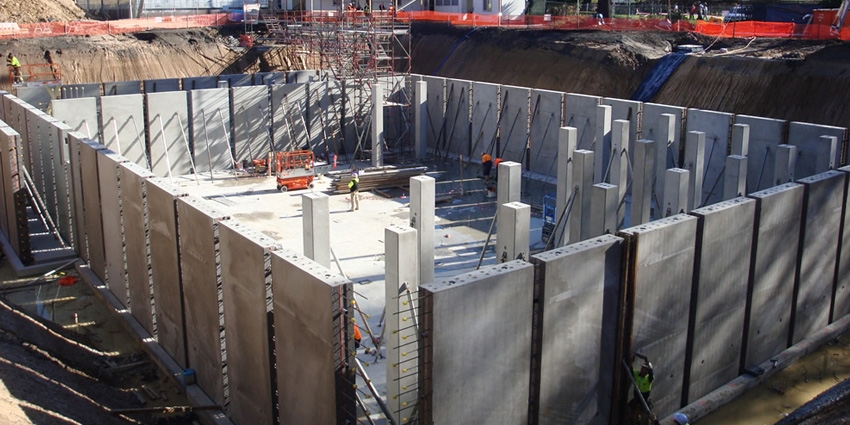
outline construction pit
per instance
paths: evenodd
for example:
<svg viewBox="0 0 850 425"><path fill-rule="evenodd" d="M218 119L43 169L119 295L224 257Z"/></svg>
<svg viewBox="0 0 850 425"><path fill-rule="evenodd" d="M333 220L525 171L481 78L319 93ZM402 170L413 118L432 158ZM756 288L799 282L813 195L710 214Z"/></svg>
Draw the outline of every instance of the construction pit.
<svg viewBox="0 0 850 425"><path fill-rule="evenodd" d="M667 112L671 113L675 143L685 148L677 148L682 156L687 155L687 138L690 131L703 132L705 139L695 136L697 145L703 144L706 203L685 207L698 210L696 215L684 215L667 222L662 216L664 208L658 208L664 198L659 188L657 199L649 199L652 221L663 221L645 229L625 224L633 222L631 217L613 220L622 224L614 225L603 220L598 234L624 232L620 237L634 243L654 237L649 234L636 238L644 232L663 232L671 227L678 227L663 237L684 245L669 248L669 258L678 258L679 263L672 266L655 266L675 271L672 281L687 281L687 291L662 292L660 295L653 290L655 285L646 283L670 278L656 275L642 275L638 265L627 280L635 285L621 285L617 250L626 251L616 236L607 236L603 241L594 236L566 251L539 254L544 244L541 238L543 223L542 202L544 196L557 191L558 150L556 149L562 139L571 139L560 130L560 126L574 126L576 149L596 148L595 140L599 123L604 133L603 121L608 122L608 133L620 129L620 136L609 136L612 139L637 141L639 134L647 139L648 133L657 136L664 130L657 120L648 118L654 112L647 110L648 102L631 109L624 99L630 98L654 59L663 55L667 46L682 41L657 34L565 34L562 38L552 33L535 34L531 31L521 31L520 35L498 30L495 40L486 42L518 57L537 55L537 62L552 63L552 72L522 70L522 67L536 63L531 60L507 60L494 53L496 48L481 49L489 29L473 35L466 44L459 41L469 31L445 28L442 32L432 26L423 27L421 39L413 33L413 71L424 74L438 73L447 79L411 75L410 81L426 81L429 94L425 100L428 112L420 112L421 121L427 121L423 116L430 117L430 131L427 124L422 132L426 154L420 159L412 149L400 156L399 167L425 167L422 176L434 178L433 278L437 283L429 287L430 299L440 310L423 311L418 320L433 331L428 335L439 341L427 355L434 356L425 365L441 364L442 370L431 370L442 377L441 388L432 388L433 397L451 395L448 399L434 400L425 406L434 423L446 423L446 417L463 423L524 423L521 419L504 419L502 408L517 413L507 400L515 401L517 405L529 405L522 400L534 398L540 423L599 423L600 416L616 416L615 396L605 399L600 394L615 394L610 387L617 384L613 375L618 366L603 368L600 364L618 364L614 352L640 351L652 357L659 371L666 376L655 385L656 406L659 406L664 417L739 376L739 368L750 368L755 363L766 372L751 380L758 381L773 369L762 367L761 361L741 361L741 346L731 355L730 352L714 353L708 363L715 362L709 369L725 372L721 374L729 378L705 378L704 371L694 360L698 358L701 345L713 348L725 343L740 344L742 337L709 343L699 339L708 337L698 333L700 322L720 336L727 334L716 329L726 329L723 326L742 327L744 315L755 318L752 308L769 308L759 304L759 289L767 290L774 299L783 299L790 304L802 298L807 303L809 294L796 288L811 289L813 295L824 291L824 282L811 278L811 270L830 270L828 266L818 262L818 258L805 256L812 249L801 250L799 258L779 245L788 241L773 242L770 248L785 256L783 261L775 262L788 268L764 273L788 277L800 272L799 285L791 285L791 290L775 282L775 287L750 289L753 293L749 294L747 288L733 285L724 289L738 295L718 300L709 293L706 300L691 297L691 290L707 279L725 282L724 278L701 274L695 282L697 272L706 273L712 270L738 273L738 279L748 282L749 262L745 266L735 262L707 266L704 259L696 261L697 241L700 241L699 249L732 249L717 241L721 248L706 246L712 235L704 233L701 226L734 224L735 234L725 236L735 240L735 249L761 241L762 244L777 232L788 238L803 229L802 240L814 245L811 234L816 234L816 228L843 229L842 199L847 195L835 189L847 178L842 172L828 171L844 165L844 161L827 159L825 169L823 147L817 144L822 135L835 138L835 150L830 150L828 140L825 152L834 152L836 158L843 158L846 144L846 100L836 90L846 77L840 76L845 64L831 58L847 49L843 45L822 45L807 42L782 42L766 47L767 41L760 48L757 43L724 40L732 51L735 43L750 50L744 54L757 55L773 50L777 56L811 53L811 59L770 60L736 57L731 58L690 57L652 100L658 104L668 104L656 110L659 118ZM161 257L166 251L154 250L155 244L169 241L176 244L176 228L162 234L172 234L157 242L152 239L158 226L168 221L151 222L149 217L137 228L150 229L148 239L151 251L147 266L151 268L153 296L157 303L179 301L175 311L167 310L175 304L169 304L166 309L156 308L156 313L141 314L132 301L132 290L130 287L130 311L135 316L156 317L157 337L164 348L162 350L178 364L173 374L192 367L198 375L199 387L210 399L210 404L222 405L226 416L238 424L245 421L271 422L268 417L279 419L281 423L321 423L323 420L314 415L317 408L309 408L310 414L287 408L293 406L320 406L323 411L328 411L329 396L339 410L330 412L333 418L325 420L335 424L339 417L351 414L352 399L341 402L337 398L341 387L354 382L349 370L342 384L322 380L337 377L334 367L330 375L310 369L316 363L309 360L318 354L334 350L318 349L313 352L310 338L292 346L277 346L278 357L280 353L291 355L291 359L277 364L277 382L290 382L292 391L284 391L284 385L277 384L277 403L266 403L256 411L244 408L263 398L255 397L252 391L260 391L269 400L272 383L239 395L245 382L252 382L255 372L270 368L258 376L258 379L271 379L271 360L267 341L263 348L262 341L267 338L257 338L255 334L239 335L239 331L224 333L238 342L235 345L240 348L234 353L232 346L228 346L226 371L220 365L217 372L215 364L225 364L220 354L214 354L217 348L204 345L217 335L218 306L214 312L209 308L221 296L225 317L224 327L227 327L227 304L237 298L227 292L234 282L250 279L263 289L262 293L252 293L254 301L239 300L238 312L253 310L261 314L251 316L250 322L241 329L256 329L257 323L269 324L265 320L284 317L297 321L315 312L328 314L327 304L313 305L311 301L301 300L298 303L278 305L271 298L280 291L274 291L276 277L302 273L319 281L328 280L329 288L344 288L346 300L357 299L359 309L344 309L345 319L354 319L361 325L365 316L374 332L380 332L385 326L378 326L382 310L387 306L386 288L388 282L409 285L417 277L409 273L415 260L404 255L417 250L410 245L412 189L382 189L374 192L363 192L360 209L351 213L347 194L334 194L328 188L334 173L333 166L318 164L316 185L310 190L279 193L273 177L252 177L243 171L224 172L211 165L212 175L202 172L192 175L158 173L151 184L157 188L144 187L144 191L155 190L155 195L144 192L150 204L151 196L168 196L157 199L173 203L173 208L184 216L195 215L199 220L184 225L172 217L170 224L179 226L181 239L185 227L187 242L186 254L178 259ZM233 74L253 70L260 72L280 72L281 69L259 69L260 64L243 64L238 59L246 56L243 53L226 47L208 29L188 32L158 33L141 37L103 37L103 40L90 41L92 48L78 53L72 46L80 43L80 40L53 40L62 44L62 60L74 64L63 73L69 84L89 84L105 80L102 73L111 74L109 80L134 80L172 79L189 75ZM76 146L82 196L64 205L83 204L84 215L72 211L70 217L87 217L81 224L79 218L65 218L69 229L81 225L82 231L70 231L71 235L87 235L82 242L85 247L88 265L81 265L78 274L99 291L109 290L121 303L121 288L108 279L110 267L114 267L115 241L110 241L108 235L114 235L115 216L110 215L111 207L95 207L116 193L127 197L127 174L111 183L102 170L111 163L102 161L124 161L83 140L98 132L103 137L100 141L113 150L129 156L134 137L117 136L112 123L119 122L118 113L112 121L94 119L85 131L84 119L74 121L70 116L60 118L69 128L62 130L66 136L77 132L77 139L71 137L70 146ZM529 247L504 256L501 243L484 251L481 274L474 273L495 212L497 199L488 197L482 180L479 178L478 150L472 148L480 128L488 128L483 144L491 141L492 126L501 129L500 148L506 161L521 164L518 174L516 165L505 164L513 175L499 178L500 182L512 182L506 190L511 201L519 201L531 207L525 227L513 227L527 229L527 235L513 235ZM557 303L570 299L570 294L589 295L580 293L588 288L596 288L592 298L582 299L579 304L598 307L581 311L576 319L558 319L585 322L589 316L600 322L580 331L587 333L572 335L569 338L579 338L582 344L569 339L564 347L557 346L558 336L552 337L545 317L536 322L530 319L538 304L533 303L531 285L542 282L534 274L565 267L563 274L570 275L578 265L550 265L542 268L541 263L557 261L560 254L579 263L601 264L611 268L593 269L585 289L572 289L568 285L545 304L555 306L547 310L557 312ZM814 310L823 311L823 305L801 303L799 313L788 307L788 315L799 315L794 330L784 329L787 337L750 343L751 352L745 355L763 359L767 364L789 346L808 341L801 333L822 335L818 324L843 324L840 305L844 279L830 296L826 317L808 315ZM300 257L307 253L304 238L305 194L329 194L326 213L321 207L309 209L328 218L328 246L333 252L327 261L336 256L338 263L334 260L320 268ZM755 159L747 165L756 169L748 174L754 181L748 183L760 190L745 190L751 197L716 207L707 200L714 197L721 198L730 162L725 162L727 154L742 146L743 134L746 133L750 155ZM604 304L606 288L636 288L636 304L631 319L637 322L630 325L635 332L618 343L612 335L623 334L617 331L599 332L614 321L602 318L615 313ZM755 228L755 223L740 223L738 219L720 218L720 224L710 222L712 215L729 209L751 209L731 214L735 217L755 217L756 204L763 224L776 219L767 215L773 211L761 206L772 201L784 208L797 211L797 228L792 217L784 217L780 222L789 227L759 229L759 238L746 242L746 236L739 239L733 237L747 234L746 227ZM758 153L768 151L778 153L780 144L797 145L803 173L796 175L794 181L810 179L776 190L776 193L760 193L770 187L758 181L775 182L779 175L776 157ZM401 347L401 344L385 346L384 359L364 353L362 348L356 354L377 389L390 403L389 390L386 385L387 363L393 364L388 348ZM238 221L237 230L229 229L235 234L247 234L262 250L259 264L254 257L242 258L237 255L241 250L221 247L230 242L221 242L221 228ZM170 260L177 271L173 276L182 276L184 289L188 289L181 295L179 293L172 300L157 298L158 274L169 268L161 265ZM322 335L346 335L342 344L351 349L350 329L337 322L336 327L312 328L313 323L299 323L293 330L281 324L275 326L276 331L292 332L292 341L300 339L303 331ZM673 328L654 328L647 323L651 332L640 331L640 314L654 315L655 308L666 316L673 312L674 317L693 317L697 324L692 329L680 320ZM577 371L594 371L594 365L574 364L576 359L595 359L598 374L589 373L581 378L590 380L579 384L550 383L547 385L540 383L547 377L547 366L563 372L548 374L559 379L568 379L559 373L577 374ZM560 407L543 408L551 400L586 400L580 396L563 392L573 388L583 389L589 386L600 388L596 400L590 402L596 409L586 409L586 403L559 403ZM356 389L347 388L348 398L354 394L360 395L377 421L386 420L378 412L382 410L368 391L361 377ZM13 49L22 55L40 55L43 49L56 50L44 40L18 40ZM609 160L602 163L608 175L619 172L618 177L633 178L636 175L637 159L615 164ZM753 101L753 92L770 91L770 85L781 85L784 90L782 98L802 99L800 102ZM733 323L712 324L700 306L719 302L718 308L730 317ZM820 191L822 202L828 202L832 209L825 211L819 209L802 209L811 191ZM145 176L143 171L163 162L152 161L143 155L134 170L122 171L131 167L120 165L119 172ZM816 247L815 250L833 253L832 265L843 271L844 259L838 255L840 244ZM367 172L372 163L339 161L337 175L344 178L350 172L342 170L352 166ZM510 262L509 269L504 269L500 259L512 259L524 252L527 261L533 253L540 256L534 268L528 262ZM70 102L78 99L58 99L70 105L65 111L72 111L74 114L92 116L88 106ZM416 383L394 389L400 395L419 385L416 375L404 374L388 382L401 382L402 378ZM544 351L535 351L532 340L544 345L556 343L558 356L553 359ZM419 302L397 297L396 315L401 320L401 312L412 310L410 306ZM511 132L507 123L514 119L514 110L523 110L526 126L521 125ZM773 77L758 85L745 83L765 76L750 76L749 69L760 69ZM241 364L234 363L234 356L258 355L266 358L258 362ZM543 51L534 51L545 40L553 42L545 46L570 46L572 49L581 48L581 54L566 48L554 52L547 47ZM334 296L326 287L298 289L307 292L317 290L310 299ZM620 198L614 205L623 205L626 212L636 208L632 191L627 198ZM122 215L118 233L123 234L124 245L133 239L126 235L129 217ZM198 283L215 281L223 287L222 294L210 293L207 286L197 287ZM467 399L466 394L488 395L501 406L492 406L477 398ZM54 194L52 209L57 211L56 224L62 228L60 210L56 205L62 205L62 200ZM47 109L50 106L56 116L50 96L44 105L37 104L45 97L35 96L30 104ZM198 306L192 299L194 291L204 291L205 300L214 300ZM184 143L183 137L202 139L199 135L169 135L178 147ZM23 136L29 124L18 126L23 151L30 142ZM104 226L89 228L92 211L99 210L100 217L96 221ZM123 47L139 49L131 56L118 55L115 49ZM230 261L238 266L228 271L225 267L209 267L210 264L219 264L219 261ZM165 57L168 43L186 51ZM465 284L458 288L472 291L455 295L449 289L459 281ZM527 156L518 146L532 139L532 150ZM228 119L238 123L239 108L229 109ZM782 70L812 70L811 74L804 73L782 76ZM234 135L234 145L239 145L238 131L223 132L221 139ZM457 123L469 123L472 129L449 134L451 128L465 128ZM683 395L684 376L688 372L691 385L686 395ZM526 214L523 205L511 209L521 220ZM442 130L449 143L439 145L434 140ZM699 90L691 81L715 81L714 85L707 84ZM279 244L293 255L273 255ZM263 304L275 315L268 317L255 306ZM470 113L458 122L456 112L463 110L464 105ZM34 178L33 186L46 187L47 179ZM17 125L4 107L5 120L15 129ZM85 189L97 186L99 198L86 198L92 192ZM179 316L170 315L186 307L186 324ZM608 256L604 261L587 251L602 251ZM728 141L727 152L721 147L714 148L717 140ZM472 287L476 285L492 286L487 294L487 290L476 292ZM526 369L514 367L528 358L532 365ZM497 111L506 116L504 124L494 125L497 120ZM453 401L476 407L469 410L453 406ZM266 419L245 419L260 410ZM843 333L843 330L830 330L828 341ZM89 63L112 64L112 66L98 66L96 70L83 65ZM186 332L186 339L169 334L173 330ZM581 72L599 71L592 77L579 78ZM517 94L527 92L524 110ZM555 209L565 211L568 196L561 198L562 204ZM486 370L491 382L477 376L482 373L474 370ZM480 83L472 73L479 72L488 83ZM608 196L600 199L611 202L611 187L604 187ZM749 251L735 251L739 258L750 257ZM790 317L771 311L769 314L779 314L786 327ZM688 113L676 115L677 105L685 107ZM95 116L106 113L94 102ZM98 234L102 241L99 248L91 244ZM135 120L139 123L151 123L143 114ZM616 348L628 339L632 349ZM297 369L310 370L309 377L300 376ZM505 109L498 102L509 92ZM124 144L119 148L108 144L123 139ZM523 172L527 162L535 161L529 172ZM146 211L165 214L149 204ZM126 267L129 276L131 257L128 250ZM173 65L176 69L182 66L193 72L166 69ZM105 94L100 101L108 98L109 91L104 88L97 91ZM159 124L149 125L147 131L155 133ZM348 140L349 153L356 150L354 142ZM103 250L102 256L92 254L93 247ZM821 236L821 240L833 241L838 236ZM274 332L278 344L285 333ZM224 88L227 97L239 91ZM193 199L191 203L178 200L187 195ZM452 387L462 388L462 394L453 394ZM729 70L730 63L740 65L739 70ZM628 152L635 155L639 150L629 145ZM164 62L169 65L158 68L150 64ZM551 104L542 104L538 99L553 99ZM453 382L451 376L463 377L463 382ZM813 91L819 94L815 103L804 99L813 99ZM680 303L688 304L688 310L678 310ZM359 408L358 421L367 422ZM42 161L41 175L46 176L45 161ZM216 232L216 237L206 241L210 231ZM463 315L451 315L450 311L466 311ZM542 280L551 284L556 277L547 277ZM367 335L364 335L365 346L372 346ZM205 332L194 342L192 334ZM145 328L147 325L138 317L133 318ZM416 89L412 89L408 97L412 102ZM487 115L487 104L496 104ZM121 60L133 65L116 66ZM397 406L398 412L413 405ZM67 187L73 188L72 172ZM817 213L820 221L809 222ZM679 237L684 226L687 237ZM612 350L604 357L596 353ZM228 260L219 260L219 255L231 257ZM464 101L462 93L473 94ZM305 116L313 105L303 108ZM108 113L124 108L107 108ZM578 160L567 161L575 168ZM579 106L567 102L582 100ZM128 200L121 200L125 212ZM576 314L567 309L561 315ZM149 56L141 54L144 49L150 50ZM490 244L496 244L497 231ZM703 264L703 268L694 268L693 264ZM387 84L390 92L396 83ZM16 97L25 98L22 92L16 93ZM466 387L471 381L476 385L473 388ZM605 213L592 215L609 218ZM411 298L422 294L412 291ZM196 153L195 159L207 159ZM126 309L116 306L126 316ZM281 375L282 370L295 375ZM770 331L784 334L774 327ZM608 104L612 109L598 108ZM751 254L758 265L757 254ZM321 380L322 392L316 386ZM565 63L551 60L554 56ZM478 49L479 61L473 53ZM117 69L125 70L119 77ZM526 289L512 287L515 283ZM321 314L315 322L322 323ZM150 150L149 140L143 141ZM628 123L614 121L630 119ZM311 198L310 202L325 202ZM769 323L759 323L767 329ZM555 325L575 329L570 325ZM570 362L566 365L558 365L562 361ZM715 73L711 79L704 75ZM754 348L764 347L762 353ZM435 86L441 89L432 94ZM633 191L637 183L630 183ZM304 310L297 310L300 302ZM362 310L364 313L362 318L357 310ZM713 386L706 382L720 382ZM792 403L784 411L792 410ZM258 272L269 272L271 277ZM170 40L160 46L161 40ZM274 58L280 51L268 56ZM310 282L310 279L300 279L302 282ZM224 420L213 417L206 420ZM751 334L747 339L756 341ZM238 64L241 69L230 68ZM691 268L682 265L690 262ZM404 84L406 89L414 84ZM573 94L585 94L590 96L577 96ZM767 171L768 176L758 176ZM227 386L222 377L227 376ZM544 412L552 415L546 419ZM804 85L809 89L803 94ZM431 110L436 103L443 103ZM600 79L599 75L611 75ZM312 93L312 89L306 89L306 93ZM183 159L188 162L184 150ZM762 163L770 162L770 168ZM185 307L179 305L182 298ZM505 334L517 336L505 338ZM839 371L836 376L845 377ZM70 165L76 160L69 158ZM123 299L128 300L125 290ZM795 272L796 267L801 267L799 272ZM434 46L427 50L423 46ZM581 236L581 225L577 228ZM96 48L101 42L104 47ZM333 278L325 277L328 272ZM746 130L740 124L748 125ZM571 211L578 211L577 205ZM390 265L400 265L394 269ZM518 384L527 381L528 385ZM94 175L85 173L95 171ZM262 334L264 326L259 327Z"/></svg>

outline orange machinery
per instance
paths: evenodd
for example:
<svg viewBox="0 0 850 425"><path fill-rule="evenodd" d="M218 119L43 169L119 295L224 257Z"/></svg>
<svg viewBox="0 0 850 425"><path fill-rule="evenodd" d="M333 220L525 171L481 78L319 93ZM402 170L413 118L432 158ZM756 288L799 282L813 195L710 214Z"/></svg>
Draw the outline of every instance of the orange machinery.
<svg viewBox="0 0 850 425"><path fill-rule="evenodd" d="M310 150L299 150L290 152L273 152L274 157L277 189L282 192L313 187L314 171L314 153Z"/></svg>

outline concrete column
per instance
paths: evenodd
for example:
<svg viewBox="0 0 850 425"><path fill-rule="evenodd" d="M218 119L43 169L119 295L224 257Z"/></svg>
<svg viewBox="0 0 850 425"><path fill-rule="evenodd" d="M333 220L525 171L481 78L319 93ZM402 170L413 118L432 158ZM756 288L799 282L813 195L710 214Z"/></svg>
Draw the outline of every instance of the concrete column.
<svg viewBox="0 0 850 425"><path fill-rule="evenodd" d="M497 261L500 263L518 259L529 260L530 232L530 206L519 202L511 202L499 205L499 231L497 234Z"/></svg>
<svg viewBox="0 0 850 425"><path fill-rule="evenodd" d="M418 396L417 392L410 389L417 388L418 371L416 322L417 300L416 293L419 286L417 273L418 259L416 252L417 239L416 230L393 225L385 229L385 288L386 322L384 332L384 344L386 348L387 403L388 409L394 416L396 424L407 423Z"/></svg>
<svg viewBox="0 0 850 425"><path fill-rule="evenodd" d="M383 96L384 96L383 89L379 84L373 84L372 89L372 121L371 125L372 147L372 167L378 167L383 166L382 149L384 133L383 112L384 101Z"/></svg>
<svg viewBox="0 0 850 425"><path fill-rule="evenodd" d="M689 188L691 187L689 183L689 171L684 169L677 168L673 168L666 171L664 194L663 200L662 217L668 217L682 212L686 213L690 211L688 199Z"/></svg>
<svg viewBox="0 0 850 425"><path fill-rule="evenodd" d="M657 142L656 151L657 155L655 163L655 180L653 184L653 189L657 195L664 192L666 171L668 167L668 155L672 155L674 166L678 166L678 152L670 152L672 144L675 140L676 116L672 114L661 114L658 127L658 133L655 139Z"/></svg>
<svg viewBox="0 0 850 425"><path fill-rule="evenodd" d="M303 241L304 255L327 268L331 267L330 239L329 197L322 193L310 193L302 195L303 221Z"/></svg>
<svg viewBox="0 0 850 425"><path fill-rule="evenodd" d="M603 182L604 174L607 163L607 158L605 154L605 148L610 146L611 138L611 128L612 108L608 105L598 105L596 113L596 132L595 143L592 148L594 152L595 158L593 182L598 183Z"/></svg>
<svg viewBox="0 0 850 425"><path fill-rule="evenodd" d="M591 189L593 181L594 158L595 152L587 150L576 150L574 154L572 183L575 190L577 189L576 196L570 214L570 228L571 242L577 242L590 238L590 231L589 223L591 211L590 212Z"/></svg>
<svg viewBox="0 0 850 425"><path fill-rule="evenodd" d="M732 138L731 155L748 156L748 151L750 132L750 126L746 124L734 124L732 131Z"/></svg>
<svg viewBox="0 0 850 425"><path fill-rule="evenodd" d="M521 194L521 164L516 162L508 161L504 161L499 164L497 171L498 180L497 185L497 207L506 203L519 201Z"/></svg>
<svg viewBox="0 0 850 425"><path fill-rule="evenodd" d="M556 222L564 212L571 196L574 191L572 182L573 156L577 143L577 129L573 127L561 127L559 131L559 145L558 152L556 202L555 218ZM560 226L554 229L554 235L564 234L561 239L555 241L554 247L558 247L566 245L570 242L570 221L567 217Z"/></svg>
<svg viewBox="0 0 850 425"><path fill-rule="evenodd" d="M818 174L830 170L835 169L835 161L837 146L837 138L834 136L828 136L824 135L819 137L817 144L815 174Z"/></svg>
<svg viewBox="0 0 850 425"><path fill-rule="evenodd" d="M426 157L427 125L427 81L416 81L414 105L415 103L414 138L414 151L417 159L422 159Z"/></svg>
<svg viewBox="0 0 850 425"><path fill-rule="evenodd" d="M593 184L591 191L591 205L590 232L591 238L605 234L613 234L617 232L619 220L617 214L619 194L619 188L615 185L604 183Z"/></svg>
<svg viewBox="0 0 850 425"><path fill-rule="evenodd" d="M739 155L728 155L726 159L724 179L723 200L729 200L737 197L746 195L747 169L748 157Z"/></svg>
<svg viewBox="0 0 850 425"><path fill-rule="evenodd" d="M649 222L651 218L652 192L652 187L655 177L656 142L649 140L642 139L635 142L633 179L631 195L631 211L629 227Z"/></svg>
<svg viewBox="0 0 850 425"><path fill-rule="evenodd" d="M419 282L426 283L434 280L435 232L434 228L435 222L435 179L427 176L418 176L410 178L410 226L418 231L419 273Z"/></svg>
<svg viewBox="0 0 850 425"><path fill-rule="evenodd" d="M629 126L630 124L628 120L615 120L612 125L610 172L608 183L612 184L618 187L618 203L617 219L618 227L623 224L625 216L625 205L624 201L628 184L628 167L629 154L628 150L629 142Z"/></svg>
<svg viewBox="0 0 850 425"><path fill-rule="evenodd" d="M705 132L692 131L687 133L685 149L685 158L683 168L690 171L688 197L690 201L690 206L687 210L699 208L703 197L702 192L705 161Z"/></svg>
<svg viewBox="0 0 850 425"><path fill-rule="evenodd" d="M777 149L775 157L774 174L775 178L774 185L775 186L795 181L795 172L797 156L797 147L793 145L782 144L777 146Z"/></svg>

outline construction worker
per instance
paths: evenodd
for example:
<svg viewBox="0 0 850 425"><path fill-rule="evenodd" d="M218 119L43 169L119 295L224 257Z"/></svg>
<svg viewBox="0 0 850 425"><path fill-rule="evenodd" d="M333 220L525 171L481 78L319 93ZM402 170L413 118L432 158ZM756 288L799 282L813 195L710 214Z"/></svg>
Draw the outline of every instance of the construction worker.
<svg viewBox="0 0 850 425"><path fill-rule="evenodd" d="M24 83L21 74L21 65L19 60L10 52L7 56L7 66L11 68L10 72L14 75L13 79L13 83Z"/></svg>
<svg viewBox="0 0 850 425"><path fill-rule="evenodd" d="M483 152L481 157L482 165L482 174L485 181L485 185L489 183L490 176L493 165L492 157L487 153Z"/></svg>
<svg viewBox="0 0 850 425"><path fill-rule="evenodd" d="M354 170L351 175L351 179L348 185L350 190L351 206L350 212L351 211L359 210L359 178L358 174L356 170Z"/></svg>
<svg viewBox="0 0 850 425"><path fill-rule="evenodd" d="M678 425L689 425L689 421L687 416L682 413L678 412L673 415L674 422Z"/></svg>
<svg viewBox="0 0 850 425"><path fill-rule="evenodd" d="M633 375L639 391L641 395L651 410L652 406L650 399L651 390L654 379L654 373L653 366L646 356L636 353L635 357L643 359L643 363L639 369L633 369ZM637 398L638 393L635 393L635 398Z"/></svg>
<svg viewBox="0 0 850 425"><path fill-rule="evenodd" d="M361 345L362 336L360 331L359 328L355 322L354 326L354 330L353 333L355 345L355 349L359 349Z"/></svg>

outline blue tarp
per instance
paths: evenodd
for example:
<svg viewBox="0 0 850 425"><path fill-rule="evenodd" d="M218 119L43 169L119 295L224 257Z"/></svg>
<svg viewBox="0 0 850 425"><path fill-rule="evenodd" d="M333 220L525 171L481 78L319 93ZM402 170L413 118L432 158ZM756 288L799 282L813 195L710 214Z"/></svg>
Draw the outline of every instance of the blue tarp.
<svg viewBox="0 0 850 425"><path fill-rule="evenodd" d="M659 59L641 83L630 99L643 102L651 101L652 99L672 74L684 60L687 55L683 53L671 53L664 56Z"/></svg>

